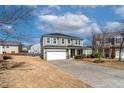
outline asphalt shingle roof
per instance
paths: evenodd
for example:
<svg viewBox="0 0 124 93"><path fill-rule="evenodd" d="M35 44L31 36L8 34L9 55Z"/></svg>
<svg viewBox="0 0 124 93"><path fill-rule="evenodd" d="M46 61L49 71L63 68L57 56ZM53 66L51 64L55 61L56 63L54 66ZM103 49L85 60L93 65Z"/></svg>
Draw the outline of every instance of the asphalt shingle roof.
<svg viewBox="0 0 124 93"><path fill-rule="evenodd" d="M75 39L79 39L82 40L82 38L74 36L64 34L60 33L48 33L50 34L46 34L42 36L52 36L59 37L63 37Z"/></svg>

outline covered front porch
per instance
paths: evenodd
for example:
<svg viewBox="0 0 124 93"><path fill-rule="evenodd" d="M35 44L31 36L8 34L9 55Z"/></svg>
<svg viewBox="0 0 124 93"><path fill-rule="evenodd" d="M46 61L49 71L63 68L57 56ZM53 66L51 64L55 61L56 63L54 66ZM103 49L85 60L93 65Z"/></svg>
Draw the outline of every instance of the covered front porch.
<svg viewBox="0 0 124 93"><path fill-rule="evenodd" d="M68 48L67 51L67 58L74 58L74 56L76 56L87 55L85 56L92 54L92 49L90 48L86 48L82 47L84 48L80 47L82 48Z"/></svg>
<svg viewBox="0 0 124 93"><path fill-rule="evenodd" d="M83 55L83 49L67 49L67 54L68 58L74 58L74 56L81 55Z"/></svg>

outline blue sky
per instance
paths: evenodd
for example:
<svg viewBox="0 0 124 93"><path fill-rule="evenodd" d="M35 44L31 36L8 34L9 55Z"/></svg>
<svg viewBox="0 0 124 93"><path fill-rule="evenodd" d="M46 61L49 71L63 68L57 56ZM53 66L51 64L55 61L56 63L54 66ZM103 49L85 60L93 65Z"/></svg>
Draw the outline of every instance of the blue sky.
<svg viewBox="0 0 124 93"><path fill-rule="evenodd" d="M122 23L120 21L124 19L124 6L86 6L64 6L46 6L40 5L42 6L28 6L32 8L33 8L33 14L34 16L30 22L31 23L24 24L23 26L19 26L16 32L26 32L27 35L32 35L32 38L29 39L31 40L30 42L26 41L23 42L31 44L39 43L41 35L48 33L54 33L54 32L67 34L71 35L78 36L86 40L86 41L91 39L91 34L92 32L99 33L101 32L101 27L107 29L107 31L115 31L122 26Z"/></svg>

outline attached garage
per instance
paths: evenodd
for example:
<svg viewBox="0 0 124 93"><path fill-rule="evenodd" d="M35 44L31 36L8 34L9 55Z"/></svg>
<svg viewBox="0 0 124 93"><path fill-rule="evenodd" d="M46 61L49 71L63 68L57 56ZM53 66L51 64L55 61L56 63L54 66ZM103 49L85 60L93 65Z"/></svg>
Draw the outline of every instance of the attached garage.
<svg viewBox="0 0 124 93"><path fill-rule="evenodd" d="M117 50L115 54L116 54L115 57L115 58L119 58L119 50ZM121 54L121 58L124 58L124 50Z"/></svg>
<svg viewBox="0 0 124 93"><path fill-rule="evenodd" d="M49 52L48 50L47 55L47 60L53 60L66 59L66 52L62 52L56 51L58 52L50 52L52 51Z"/></svg>
<svg viewBox="0 0 124 93"><path fill-rule="evenodd" d="M66 49L45 49L45 59L50 60L57 60L66 59L67 54L66 53Z"/></svg>

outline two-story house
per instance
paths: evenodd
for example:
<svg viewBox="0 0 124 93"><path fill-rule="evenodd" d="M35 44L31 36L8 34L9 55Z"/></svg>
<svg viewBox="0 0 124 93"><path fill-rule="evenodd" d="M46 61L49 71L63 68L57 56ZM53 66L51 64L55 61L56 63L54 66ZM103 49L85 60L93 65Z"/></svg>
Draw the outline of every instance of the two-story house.
<svg viewBox="0 0 124 93"><path fill-rule="evenodd" d="M19 54L21 49L21 44L16 42L3 42L1 43L0 44L0 54Z"/></svg>
<svg viewBox="0 0 124 93"><path fill-rule="evenodd" d="M98 53L98 51L102 51L102 55L105 57L107 57L111 58L113 54L115 58L119 58L119 53L120 43L122 42L123 36L122 38L122 33L116 32L107 32L109 33L100 34L96 34L93 39L93 44L95 47L95 49ZM123 59L124 57L124 53L122 50L122 54L121 55Z"/></svg>
<svg viewBox="0 0 124 93"><path fill-rule="evenodd" d="M41 43L41 54L43 58L44 59L48 60L52 60L63 59L72 58L76 55L82 55L83 53L83 39L82 39L78 37L67 35L59 33L53 33L49 34L46 34L42 36L40 41Z"/></svg>

